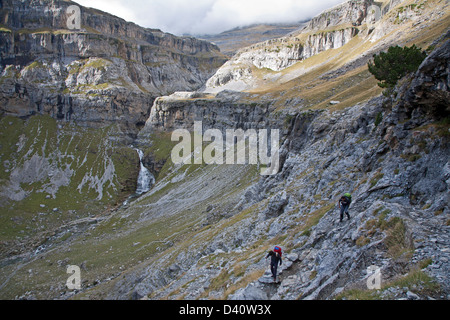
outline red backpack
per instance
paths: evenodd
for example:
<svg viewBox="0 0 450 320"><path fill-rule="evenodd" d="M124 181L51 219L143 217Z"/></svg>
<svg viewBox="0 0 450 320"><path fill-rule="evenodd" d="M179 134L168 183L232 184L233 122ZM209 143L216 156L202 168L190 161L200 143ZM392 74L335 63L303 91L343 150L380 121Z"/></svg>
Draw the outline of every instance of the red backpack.
<svg viewBox="0 0 450 320"><path fill-rule="evenodd" d="M281 258L282 255L282 251L281 247L277 246L275 246L273 251L276 253L278 253Z"/></svg>

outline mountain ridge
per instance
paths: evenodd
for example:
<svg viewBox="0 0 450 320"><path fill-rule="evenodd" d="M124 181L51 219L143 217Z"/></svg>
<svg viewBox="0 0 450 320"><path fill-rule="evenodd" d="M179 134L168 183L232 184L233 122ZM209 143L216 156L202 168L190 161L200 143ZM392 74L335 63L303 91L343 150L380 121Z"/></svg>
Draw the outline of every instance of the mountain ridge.
<svg viewBox="0 0 450 320"><path fill-rule="evenodd" d="M290 24L255 24L244 27L238 27L221 33L216 35L198 35L197 38L203 39L211 42L219 46L221 52L231 57L240 49L251 45L257 43L267 40L280 37L300 29L304 23Z"/></svg>

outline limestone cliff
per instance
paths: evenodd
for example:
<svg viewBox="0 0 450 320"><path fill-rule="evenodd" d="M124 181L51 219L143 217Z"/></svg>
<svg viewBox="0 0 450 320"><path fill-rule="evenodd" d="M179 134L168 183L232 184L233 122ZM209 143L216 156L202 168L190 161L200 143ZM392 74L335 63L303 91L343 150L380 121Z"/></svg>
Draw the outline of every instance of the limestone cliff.
<svg viewBox="0 0 450 320"><path fill-rule="evenodd" d="M434 19L442 18L446 13L442 9L443 2L433 3L421 1L389 1L377 2L370 0L346 1L345 2L325 11L312 19L303 28L284 37L270 40L242 49L218 70L215 75L207 81L205 92L218 92L229 89L239 91L262 90L289 82L293 78L285 75L294 72L296 77L302 72L306 72L312 67L317 68L318 64L310 65L306 63L302 66L302 62L309 58L323 53L321 63L326 64L333 59L346 61L368 57L390 46L409 40L409 35L404 34L404 28L411 28L417 36L424 30L424 17L430 16ZM348 43L352 44L352 50L339 50Z"/></svg>
<svg viewBox="0 0 450 320"><path fill-rule="evenodd" d="M198 89L225 60L215 45L192 38L181 38L157 30L144 28L97 10L81 7L71 1L29 1L5 0L0 4L1 42L0 54L1 76L1 107L3 112L25 116L36 113L49 114L54 118L72 120L87 124L117 121L133 126L146 120L155 97L177 91ZM68 29L73 13L66 11L70 5L76 5L80 10L80 29Z"/></svg>

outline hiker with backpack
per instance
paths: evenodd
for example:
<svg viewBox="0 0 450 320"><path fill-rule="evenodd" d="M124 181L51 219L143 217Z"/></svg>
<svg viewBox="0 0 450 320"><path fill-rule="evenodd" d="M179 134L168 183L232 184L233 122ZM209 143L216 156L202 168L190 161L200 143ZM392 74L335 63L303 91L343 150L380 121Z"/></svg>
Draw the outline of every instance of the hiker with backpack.
<svg viewBox="0 0 450 320"><path fill-rule="evenodd" d="M348 220L350 220L350 216L348 211L349 209L349 207L352 201L352 198L350 193L346 193L340 198L339 202L340 214L340 222L342 222L343 221L344 213L347 215Z"/></svg>
<svg viewBox="0 0 450 320"><path fill-rule="evenodd" d="M274 250L269 251L268 255L266 256L266 260L269 256L271 258L270 267L271 273L272 271L272 276L274 280L275 283L276 281L276 280L278 264L282 265L282 255L281 248L277 246L274 249Z"/></svg>

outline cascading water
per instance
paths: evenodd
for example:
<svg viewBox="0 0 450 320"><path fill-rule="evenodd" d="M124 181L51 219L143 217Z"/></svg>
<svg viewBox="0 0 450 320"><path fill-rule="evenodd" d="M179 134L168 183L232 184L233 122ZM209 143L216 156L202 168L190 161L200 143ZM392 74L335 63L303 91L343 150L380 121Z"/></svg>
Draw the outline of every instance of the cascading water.
<svg viewBox="0 0 450 320"><path fill-rule="evenodd" d="M143 158L144 154L143 154L142 150L135 148L139 156L140 162L140 170L137 182L136 195L140 195L149 191L154 183L155 183L155 179L151 172L143 165Z"/></svg>
<svg viewBox="0 0 450 320"><path fill-rule="evenodd" d="M153 175L143 164L143 158L144 156L143 151L137 148L134 148L138 154L139 155L140 165L140 169L138 177L136 189L135 193L129 196L123 203L123 205L128 205L130 201L136 198L149 191L151 188L155 183L155 179Z"/></svg>

